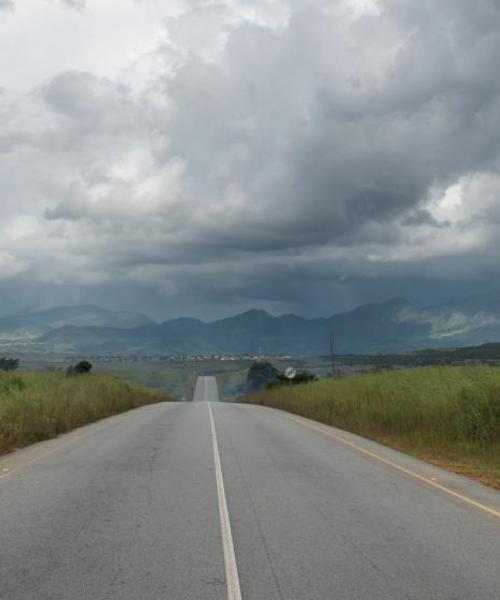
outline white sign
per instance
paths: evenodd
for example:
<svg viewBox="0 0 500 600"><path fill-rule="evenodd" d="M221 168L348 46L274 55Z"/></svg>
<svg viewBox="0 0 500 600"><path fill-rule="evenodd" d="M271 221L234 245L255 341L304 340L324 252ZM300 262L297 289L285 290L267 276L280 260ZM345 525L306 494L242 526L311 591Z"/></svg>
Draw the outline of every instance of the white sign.
<svg viewBox="0 0 500 600"><path fill-rule="evenodd" d="M285 371L285 376L289 379L293 379L295 378L297 373L295 368L290 366L291 367L287 367Z"/></svg>

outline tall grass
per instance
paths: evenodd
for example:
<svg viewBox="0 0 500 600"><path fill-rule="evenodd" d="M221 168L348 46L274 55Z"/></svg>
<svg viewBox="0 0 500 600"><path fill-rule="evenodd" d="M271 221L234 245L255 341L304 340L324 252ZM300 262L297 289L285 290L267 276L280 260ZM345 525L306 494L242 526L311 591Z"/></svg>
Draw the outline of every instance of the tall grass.
<svg viewBox="0 0 500 600"><path fill-rule="evenodd" d="M0 373L0 452L6 451L52 437L75 428L130 409L169 399L167 396L153 393L145 389L130 385L108 377L89 375L68 378L58 374Z"/></svg>
<svg viewBox="0 0 500 600"><path fill-rule="evenodd" d="M245 401L282 409L354 432L406 450L454 470L477 476L496 487L500 487L500 369L493 367L433 367L353 377L337 380L323 380L308 385L279 387L247 397Z"/></svg>

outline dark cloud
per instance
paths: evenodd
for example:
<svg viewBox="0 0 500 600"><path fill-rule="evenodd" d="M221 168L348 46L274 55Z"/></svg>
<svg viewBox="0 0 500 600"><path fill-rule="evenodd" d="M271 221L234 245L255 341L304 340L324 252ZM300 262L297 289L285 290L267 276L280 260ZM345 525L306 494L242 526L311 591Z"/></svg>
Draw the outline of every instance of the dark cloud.
<svg viewBox="0 0 500 600"><path fill-rule="evenodd" d="M12 11L14 8L14 4L13 0L0 0L0 12L5 11Z"/></svg>
<svg viewBox="0 0 500 600"><path fill-rule="evenodd" d="M23 276L62 290L72 285L81 295L108 300L125 289L135 302L150 304L155 313L185 312L214 315L219 310L257 305L327 313L356 302L389 297L401 286L420 299L423 285L430 301L470 285L481 286L500 270L492 254L500 239L498 194L500 190L500 81L495 74L500 55L500 5L494 0L444 0L438 4L408 0L381 0L374 11L356 13L349 2L290 2L259 2L250 15L244 2L187 2L181 15L166 20L166 40L142 59L156 65L139 80L75 71L61 73L15 106L0 96L0 115L22 114L0 133L0 151L5 160L0 169L0 184L6 207L0 277L11 283ZM446 279L437 293L433 280ZM200 44L200 31L207 33L207 43Z"/></svg>

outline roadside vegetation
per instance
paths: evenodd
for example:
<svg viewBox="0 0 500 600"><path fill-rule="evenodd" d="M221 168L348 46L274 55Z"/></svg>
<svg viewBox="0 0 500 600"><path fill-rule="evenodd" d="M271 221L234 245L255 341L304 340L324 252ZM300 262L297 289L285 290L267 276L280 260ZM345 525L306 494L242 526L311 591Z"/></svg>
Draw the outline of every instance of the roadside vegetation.
<svg viewBox="0 0 500 600"><path fill-rule="evenodd" d="M244 397L242 401L281 409L356 433L402 450L440 466L476 479L500 490L500 367L475 366L471 367L430 367L351 377L336 380L328 379L304 385L275 387Z"/></svg>
<svg viewBox="0 0 500 600"><path fill-rule="evenodd" d="M3 357L1 358L0 359L0 371L4 371L8 372L17 370L19 367L20 362L19 359Z"/></svg>
<svg viewBox="0 0 500 600"><path fill-rule="evenodd" d="M86 375L68 377L62 374L42 373L22 373L0 372L0 454L41 440L51 438L85 424L138 407L171 399L167 396L157 393L104 376Z"/></svg>

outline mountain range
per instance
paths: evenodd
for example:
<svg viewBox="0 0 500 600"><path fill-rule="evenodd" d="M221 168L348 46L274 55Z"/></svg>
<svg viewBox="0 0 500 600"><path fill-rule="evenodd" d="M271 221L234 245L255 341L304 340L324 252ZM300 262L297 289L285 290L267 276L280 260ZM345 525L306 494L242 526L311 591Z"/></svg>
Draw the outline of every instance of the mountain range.
<svg viewBox="0 0 500 600"><path fill-rule="evenodd" d="M142 314L112 311L93 306L56 307L49 310L20 314L0 319L0 344L4 348L85 354L113 353L128 354L255 354L260 350L266 354L325 354L329 352L331 335L335 334L335 350L340 353L369 353L407 351L425 348L454 347L500 341L500 293L454 300L447 303L421 308L403 299L363 305L353 310L324 318L307 318L292 314L273 316L262 310L251 310L234 316L208 323L194 318L182 318L156 323Z"/></svg>
<svg viewBox="0 0 500 600"><path fill-rule="evenodd" d="M35 341L48 332L67 326L73 326L83 328L91 326L96 327L133 328L151 324L152 320L142 314L120 311L112 311L99 307L98 306L61 306L39 311L23 312L6 317L0 318L0 343Z"/></svg>

